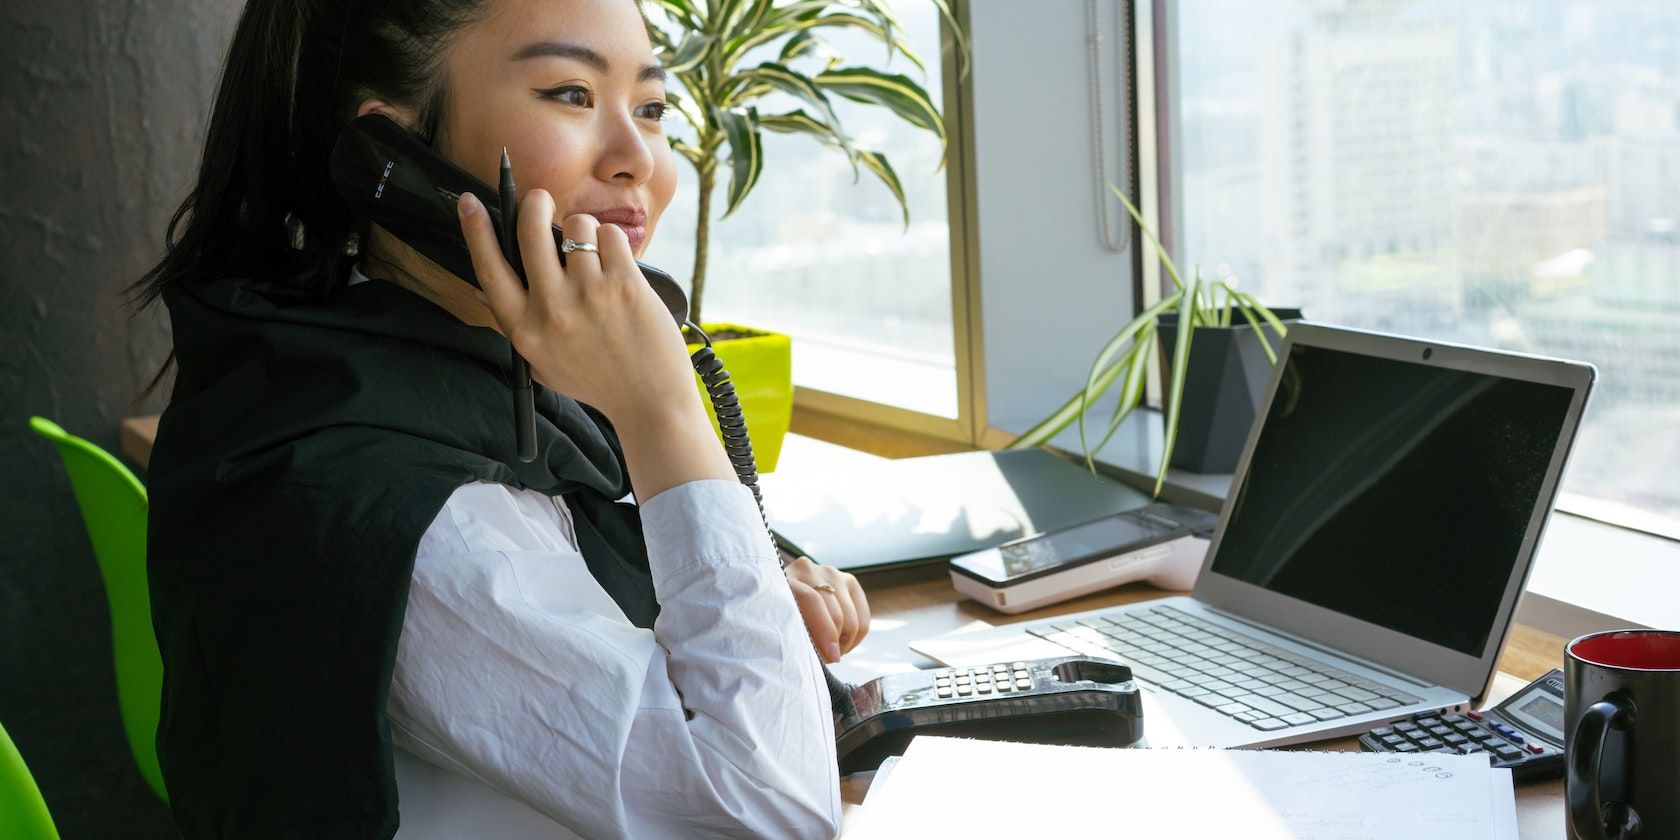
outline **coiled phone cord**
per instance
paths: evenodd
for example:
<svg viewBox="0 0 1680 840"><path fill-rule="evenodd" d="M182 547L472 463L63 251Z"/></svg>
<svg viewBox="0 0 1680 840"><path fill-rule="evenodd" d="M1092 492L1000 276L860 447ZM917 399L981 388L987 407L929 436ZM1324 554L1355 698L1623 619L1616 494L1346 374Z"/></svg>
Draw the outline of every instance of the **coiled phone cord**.
<svg viewBox="0 0 1680 840"><path fill-rule="evenodd" d="M759 487L755 460L741 405L730 377L713 348L711 338L693 322L685 322L683 326L703 342L702 346L690 356L692 363L706 389L716 415L726 453L741 483L750 489L757 505L768 537L770 530Z"/></svg>
<svg viewBox="0 0 1680 840"><path fill-rule="evenodd" d="M709 336L695 324L685 321L684 327L702 341L702 346L691 355L692 364L699 375L714 409L726 452L739 480L751 490L773 550L779 551L772 537L759 486L755 460L741 405L730 376L714 350ZM824 664L823 671L834 714L847 715L854 711L850 687L835 677Z"/></svg>

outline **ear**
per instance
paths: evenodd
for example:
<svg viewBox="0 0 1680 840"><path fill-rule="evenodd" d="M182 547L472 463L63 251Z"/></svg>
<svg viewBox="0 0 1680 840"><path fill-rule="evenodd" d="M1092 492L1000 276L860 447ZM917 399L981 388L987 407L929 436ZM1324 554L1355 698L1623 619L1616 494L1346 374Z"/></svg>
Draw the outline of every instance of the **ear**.
<svg viewBox="0 0 1680 840"><path fill-rule="evenodd" d="M356 117L365 116L370 113L379 113L412 130L414 121L413 116L407 109L391 105L379 99L365 99L358 109Z"/></svg>

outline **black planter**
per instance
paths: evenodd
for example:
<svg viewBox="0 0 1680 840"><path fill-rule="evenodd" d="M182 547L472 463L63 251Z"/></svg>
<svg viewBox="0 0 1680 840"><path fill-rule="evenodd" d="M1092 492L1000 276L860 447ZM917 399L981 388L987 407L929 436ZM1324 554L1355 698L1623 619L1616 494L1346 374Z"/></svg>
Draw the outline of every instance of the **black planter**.
<svg viewBox="0 0 1680 840"><path fill-rule="evenodd" d="M1244 319L1239 327L1197 327L1192 338L1176 440L1170 466L1200 473L1227 473L1234 472L1271 374L1271 365L1255 331ZM1164 372L1164 392L1170 390L1170 369L1177 328L1177 312L1158 318L1159 345ZM1299 309L1274 308L1270 311L1287 323L1301 319ZM1282 344L1275 332L1261 321L1275 354Z"/></svg>

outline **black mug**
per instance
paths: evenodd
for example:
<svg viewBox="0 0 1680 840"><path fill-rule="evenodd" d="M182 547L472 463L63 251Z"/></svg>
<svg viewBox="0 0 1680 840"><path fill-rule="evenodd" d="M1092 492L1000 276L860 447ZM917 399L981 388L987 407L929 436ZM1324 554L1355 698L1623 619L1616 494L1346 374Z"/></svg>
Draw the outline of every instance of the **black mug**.
<svg viewBox="0 0 1680 840"><path fill-rule="evenodd" d="M1571 840L1632 840L1636 838L1680 838L1680 631L1624 630L1585 635L1566 645L1565 680L1566 820Z"/></svg>

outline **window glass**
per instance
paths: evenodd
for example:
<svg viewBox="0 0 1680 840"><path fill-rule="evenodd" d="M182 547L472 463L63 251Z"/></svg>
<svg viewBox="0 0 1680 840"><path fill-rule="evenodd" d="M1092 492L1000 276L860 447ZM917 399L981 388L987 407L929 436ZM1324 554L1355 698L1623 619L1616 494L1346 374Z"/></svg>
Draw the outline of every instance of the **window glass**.
<svg viewBox="0 0 1680 840"><path fill-rule="evenodd" d="M883 153L900 178L910 209L910 227L904 229L900 208L888 189L861 166L857 180L844 154L806 136L764 131L764 169L752 193L730 218L718 220L726 203L726 167L713 200L713 217L703 315L707 321L730 321L791 334L795 384L946 417L957 417L946 184L938 138L897 118L888 110L831 96L841 123L858 144ZM939 18L931 2L894 3L907 42L928 67L925 74L900 54L888 62L884 45L867 35L830 28L819 31L846 64L905 74L922 85L942 108ZM644 259L670 271L686 284L692 273L697 188L692 167L683 161L677 195ZM759 113L778 113L802 108L801 102L776 94L758 102ZM678 137L688 133L681 116L671 116L666 131ZM820 56L794 65L813 74L827 58ZM776 58L773 51L746 59L744 66Z"/></svg>
<svg viewBox="0 0 1680 840"><path fill-rule="evenodd" d="M1232 276L1268 304L1301 307L1315 320L1593 362L1601 374L1565 482L1565 492L1589 497L1597 515L1620 510L1654 530L1669 530L1680 516L1680 277L1680 5L1669 0L1265 0L1178 0L1174 48L1179 83L1177 168L1181 254L1209 276Z"/></svg>

